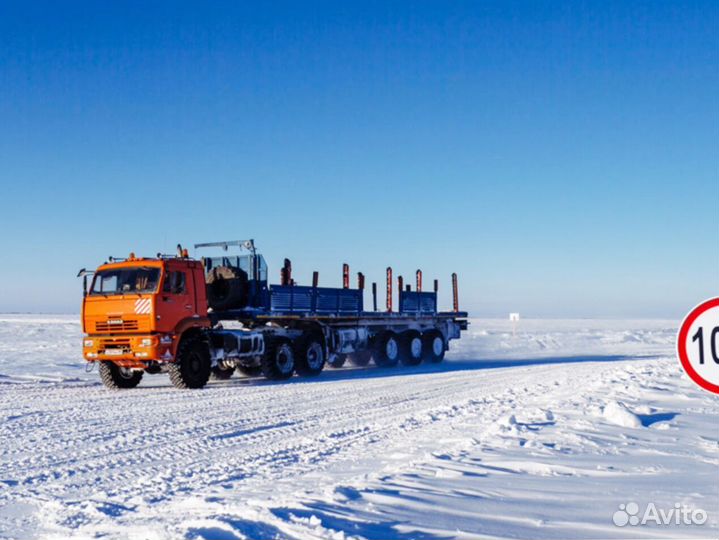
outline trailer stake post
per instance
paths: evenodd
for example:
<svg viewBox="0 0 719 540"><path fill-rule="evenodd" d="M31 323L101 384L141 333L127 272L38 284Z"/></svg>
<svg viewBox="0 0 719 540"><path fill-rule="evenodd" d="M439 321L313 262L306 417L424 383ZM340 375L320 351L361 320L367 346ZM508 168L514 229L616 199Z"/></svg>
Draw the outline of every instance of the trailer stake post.
<svg viewBox="0 0 719 540"><path fill-rule="evenodd" d="M387 274L386 297L386 308L387 312L392 312L392 267L387 267Z"/></svg>
<svg viewBox="0 0 719 540"><path fill-rule="evenodd" d="M434 293L437 293L438 291L438 280L436 279L434 279Z"/></svg>
<svg viewBox="0 0 719 540"><path fill-rule="evenodd" d="M416 272L416 291L418 292L422 292L422 272L419 268Z"/></svg>
<svg viewBox="0 0 719 540"><path fill-rule="evenodd" d="M373 310L375 312L377 312L377 283L373 281L372 286Z"/></svg>
<svg viewBox="0 0 719 540"><path fill-rule="evenodd" d="M453 272L452 277L453 300L453 308L454 312L459 312L458 293L458 287L457 274Z"/></svg>
<svg viewBox="0 0 719 540"><path fill-rule="evenodd" d="M364 290L365 286L365 277L363 273L362 272L358 272L357 276L358 280L358 289L363 290Z"/></svg>
<svg viewBox="0 0 719 540"><path fill-rule="evenodd" d="M346 262L343 265L343 288L348 290L349 286L349 266Z"/></svg>
<svg viewBox="0 0 719 540"><path fill-rule="evenodd" d="M291 284L292 277L291 279L292 268L290 259L286 258L285 257L283 266L280 271L280 279L281 285L286 286Z"/></svg>
<svg viewBox="0 0 719 540"><path fill-rule="evenodd" d="M313 288L317 288L318 286L318 281L319 275L318 271L314 271L313 274L313 279L312 283Z"/></svg>

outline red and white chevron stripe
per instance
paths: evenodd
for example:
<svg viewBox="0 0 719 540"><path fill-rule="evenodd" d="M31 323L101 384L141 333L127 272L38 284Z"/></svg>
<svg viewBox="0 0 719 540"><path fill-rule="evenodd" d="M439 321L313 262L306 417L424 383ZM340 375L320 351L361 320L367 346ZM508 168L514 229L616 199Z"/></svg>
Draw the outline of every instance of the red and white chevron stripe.
<svg viewBox="0 0 719 540"><path fill-rule="evenodd" d="M135 301L134 312L137 314L149 314L151 311L151 299L144 299L142 298Z"/></svg>

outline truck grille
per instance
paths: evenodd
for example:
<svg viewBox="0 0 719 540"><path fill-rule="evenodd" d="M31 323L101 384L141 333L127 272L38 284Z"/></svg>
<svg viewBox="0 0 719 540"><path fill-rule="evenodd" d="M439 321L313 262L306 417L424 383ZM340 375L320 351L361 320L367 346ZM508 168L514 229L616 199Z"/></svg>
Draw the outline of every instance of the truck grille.
<svg viewBox="0 0 719 540"><path fill-rule="evenodd" d="M108 349L130 349L130 339L115 339L109 338L111 339L103 339L101 342L103 348Z"/></svg>
<svg viewBox="0 0 719 540"><path fill-rule="evenodd" d="M107 321L96 321L95 326L96 332L131 331L135 331L138 330L138 320L130 319L131 320L111 319Z"/></svg>
<svg viewBox="0 0 719 540"><path fill-rule="evenodd" d="M131 352L130 339L116 338L101 339L101 345L100 349L101 353L110 356L118 356L129 353Z"/></svg>

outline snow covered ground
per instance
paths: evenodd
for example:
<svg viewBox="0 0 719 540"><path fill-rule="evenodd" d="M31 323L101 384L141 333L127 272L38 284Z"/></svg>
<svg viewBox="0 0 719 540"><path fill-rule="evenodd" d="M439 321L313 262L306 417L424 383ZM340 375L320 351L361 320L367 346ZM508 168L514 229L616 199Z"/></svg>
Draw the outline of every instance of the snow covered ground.
<svg viewBox="0 0 719 540"><path fill-rule="evenodd" d="M719 533L719 399L698 389L680 372L673 351L676 321L521 321L514 336L509 321L475 320L443 364L410 368L326 370L319 378L278 383L239 377L211 384L201 392L172 389L164 375L148 376L134 391L112 392L99 385L97 373L85 373L80 353L80 330L76 316L0 315L0 537L219 538L564 538L715 538ZM666 513L680 506L707 518L703 525L614 525L641 516L649 504Z"/></svg>

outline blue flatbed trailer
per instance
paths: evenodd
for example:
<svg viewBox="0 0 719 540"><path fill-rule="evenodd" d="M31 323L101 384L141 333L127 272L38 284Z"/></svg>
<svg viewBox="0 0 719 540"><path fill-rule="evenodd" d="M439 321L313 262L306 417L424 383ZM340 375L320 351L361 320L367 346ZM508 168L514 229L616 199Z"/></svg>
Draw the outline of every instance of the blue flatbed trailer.
<svg viewBox="0 0 719 540"><path fill-rule="evenodd" d="M437 291L408 290L402 287L400 278L397 310L392 310L392 273L388 267L387 293L389 299L386 312L377 310L376 287L372 290L374 310L364 310L365 293L362 276L358 288L349 288L348 269L345 264L344 286L340 288L298 285L291 280L289 270L282 274L285 283L268 285L267 268L263 258L255 251L253 240L195 245L201 247L239 245L250 248L250 255L202 258L208 276L216 267L227 268L246 274L248 294L242 307L209 310L208 314L214 325L210 338L216 375L238 369L248 374L261 373L270 378L279 379L291 376L293 371L303 375L317 375L326 364L339 368L347 361L357 366L364 366L372 362L381 367L391 367L398 364L415 365L423 361L442 362L451 340L459 338L462 330L466 330L468 313L457 310L456 275L452 275L455 311L437 311ZM421 274L418 270L418 288L421 283Z"/></svg>

